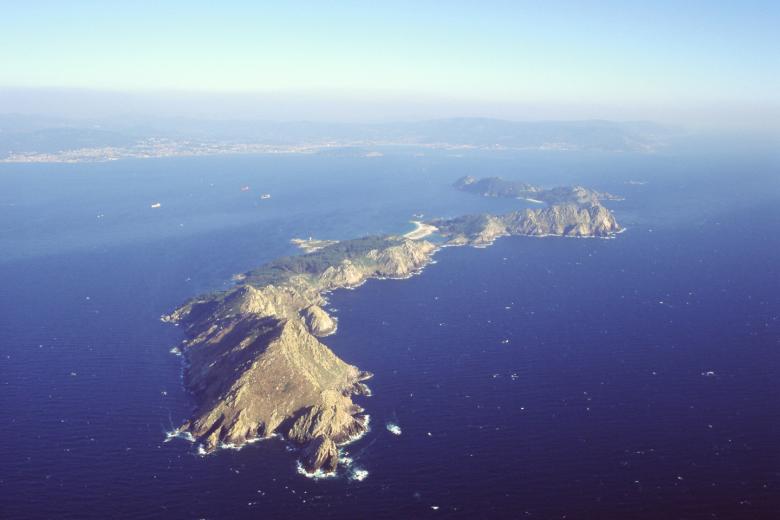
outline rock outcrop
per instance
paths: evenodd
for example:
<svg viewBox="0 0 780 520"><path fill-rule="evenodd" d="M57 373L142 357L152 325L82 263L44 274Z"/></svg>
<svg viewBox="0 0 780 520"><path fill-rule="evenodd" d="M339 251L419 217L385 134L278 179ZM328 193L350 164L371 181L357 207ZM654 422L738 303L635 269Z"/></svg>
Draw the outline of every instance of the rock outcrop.
<svg viewBox="0 0 780 520"><path fill-rule="evenodd" d="M512 235L539 236L610 237L622 230L612 213L600 203L600 199L619 200L616 196L598 192L579 186L545 189L524 183L508 181L495 177L478 180L469 176L459 179L454 186L458 189L483 196L527 198L546 203L546 207L532 209L528 208L502 215L471 215L450 219L435 220L430 223L436 226L448 245L463 245L486 246L500 236Z"/></svg>
<svg viewBox="0 0 780 520"><path fill-rule="evenodd" d="M184 380L197 405L191 418L181 425L177 432L198 442L206 454L224 446L240 446L253 440L280 435L301 447L303 467L309 472L337 470L340 445L361 436L368 428L368 417L363 409L352 401L355 395L371 395L364 381L372 375L343 361L318 339L336 332L336 322L323 308L328 291L356 287L371 278L404 278L414 275L430 262L437 247L429 241L387 235L319 244L308 254L282 258L233 278L238 285L226 291L194 298L162 319L182 326L186 338L178 349L186 359ZM485 246L504 235L543 235L608 237L621 230L611 212L599 204L599 193L579 187L544 190L525 184L489 179L485 182L466 177L455 184L461 189L493 196L515 196L522 192L548 202L546 208L526 209L503 215L477 215L432 221L445 245Z"/></svg>
<svg viewBox="0 0 780 520"><path fill-rule="evenodd" d="M185 384L196 400L197 406L193 416L179 428L179 433L191 435L207 453L223 446L239 446L256 439L280 435L303 447L303 465L307 471L334 471L338 460L337 445L358 437L366 431L368 420L363 409L352 401L352 396L370 393L363 382L370 374L344 362L316 338L333 333L337 324L322 307L325 292L359 285L369 278L405 278L417 272L429 262L435 249L431 243L394 237L360 239L336 243L310 254L280 259L238 278L241 284L227 291L194 299L162 319L183 326L187 338L179 348L186 358Z"/></svg>
<svg viewBox="0 0 780 520"><path fill-rule="evenodd" d="M317 305L310 305L301 311L302 316L311 333L319 337L326 336L335 333L337 326L336 321L327 314L322 308Z"/></svg>
<svg viewBox="0 0 780 520"><path fill-rule="evenodd" d="M339 456L338 448L335 442L331 439L325 436L321 436L316 438L306 445L302 452L304 461L303 463L305 468L317 468L321 471L328 473L335 472L338 466Z"/></svg>

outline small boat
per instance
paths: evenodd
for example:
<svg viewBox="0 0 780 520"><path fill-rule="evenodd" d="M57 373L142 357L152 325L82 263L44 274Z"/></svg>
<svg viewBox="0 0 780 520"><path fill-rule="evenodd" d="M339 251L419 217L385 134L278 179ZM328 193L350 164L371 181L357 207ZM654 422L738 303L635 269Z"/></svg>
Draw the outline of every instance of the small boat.
<svg viewBox="0 0 780 520"><path fill-rule="evenodd" d="M396 424L392 423L387 423L386 425L386 429L391 433L395 435L401 435L402 431L400 427Z"/></svg>
<svg viewBox="0 0 780 520"><path fill-rule="evenodd" d="M246 185L244 186L243 186L239 189L243 192L247 192L250 191L250 186Z"/></svg>
<svg viewBox="0 0 780 520"><path fill-rule="evenodd" d="M271 194L265 193L263 194L261 194L260 199L263 200L269 199L271 198Z"/></svg>
<svg viewBox="0 0 780 520"><path fill-rule="evenodd" d="M154 203L150 205L151 208L159 208L161 207L161 203L157 202Z"/></svg>

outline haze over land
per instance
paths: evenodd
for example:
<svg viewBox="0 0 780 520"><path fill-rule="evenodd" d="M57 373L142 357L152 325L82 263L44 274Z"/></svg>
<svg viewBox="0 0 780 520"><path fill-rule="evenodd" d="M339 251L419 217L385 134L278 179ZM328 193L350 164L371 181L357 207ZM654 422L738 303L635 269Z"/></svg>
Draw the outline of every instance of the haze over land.
<svg viewBox="0 0 780 520"><path fill-rule="evenodd" d="M0 13L0 493L2 520L44 518L391 518L780 518L780 474L777 463L780 290L780 3L776 0L629 0L341 1L28 0L4 3Z"/></svg>
<svg viewBox="0 0 780 520"><path fill-rule="evenodd" d="M466 2L433 3L399 2L381 6L346 1L331 6L316 2L276 5L241 1L204 6L178 0L163 3L144 1L118 5L79 1L6 4L0 24L0 113L36 114L70 118L121 118L184 117L197 119L344 122L389 122L474 117L530 121L612 120L621 121L653 120L668 125L710 130L767 133L780 131L780 64L772 51L780 47L777 30L780 14L778 3L764 0L741 2L574 2L565 0L545 3L493 1L478 5Z"/></svg>
<svg viewBox="0 0 780 520"><path fill-rule="evenodd" d="M684 134L681 130L647 122L572 121L568 122L520 122L480 118L464 118L410 122L364 124L350 123L281 122L236 120L221 121L178 118L156 119L115 118L109 119L79 120L24 116L0 116L0 162L91 162L133 157L137 158L191 155L211 155L231 153L311 153L343 148L358 154L381 155L376 148L406 146L440 149L548 150L655 151L667 145L671 139Z"/></svg>

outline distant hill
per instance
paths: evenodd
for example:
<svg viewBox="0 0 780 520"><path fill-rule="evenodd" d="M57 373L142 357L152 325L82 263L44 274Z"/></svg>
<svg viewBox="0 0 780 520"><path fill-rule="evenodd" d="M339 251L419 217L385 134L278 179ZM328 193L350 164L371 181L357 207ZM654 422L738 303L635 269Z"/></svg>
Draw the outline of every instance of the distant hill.
<svg viewBox="0 0 780 520"><path fill-rule="evenodd" d="M0 154L19 153L47 153L84 148L131 147L145 139L155 138L204 143L238 143L291 146L328 144L349 146L357 144L447 145L486 148L538 148L624 151L653 149L663 144L676 133L673 129L649 122L616 122L599 120L562 122L554 121L524 122L479 118L463 118L375 124L225 120L214 121L180 118L155 119L117 118L102 120L67 120L34 116L0 115Z"/></svg>

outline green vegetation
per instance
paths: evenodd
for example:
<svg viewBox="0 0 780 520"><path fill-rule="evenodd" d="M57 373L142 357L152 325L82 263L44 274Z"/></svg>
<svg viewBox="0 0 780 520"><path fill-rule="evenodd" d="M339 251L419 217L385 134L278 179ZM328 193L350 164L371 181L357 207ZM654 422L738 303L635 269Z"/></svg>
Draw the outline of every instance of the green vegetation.
<svg viewBox="0 0 780 520"><path fill-rule="evenodd" d="M309 254L283 257L247 273L246 283L258 287L282 282L287 280L292 276L303 274L310 275L320 275L328 268L339 264L344 260L350 260L359 263L368 252L376 249L381 250L401 242L400 238L385 236L371 236L351 240L343 241L330 245L318 251Z"/></svg>

